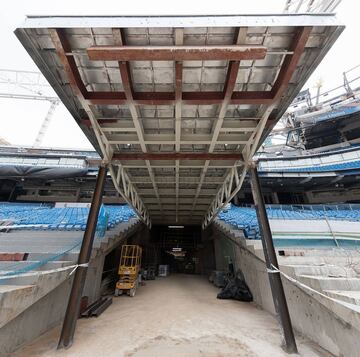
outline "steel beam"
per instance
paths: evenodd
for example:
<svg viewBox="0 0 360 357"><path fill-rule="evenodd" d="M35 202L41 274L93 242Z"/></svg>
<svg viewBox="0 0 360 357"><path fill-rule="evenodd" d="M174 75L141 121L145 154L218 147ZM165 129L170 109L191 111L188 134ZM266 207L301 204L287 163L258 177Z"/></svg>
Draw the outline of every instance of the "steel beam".
<svg viewBox="0 0 360 357"><path fill-rule="evenodd" d="M122 153L115 152L112 159L113 161L120 160L162 160L160 161L169 160L219 160L223 161L234 160L243 160L242 153L219 153L197 152L162 152L156 153L152 152L142 153ZM196 143L196 141L193 142Z"/></svg>
<svg viewBox="0 0 360 357"><path fill-rule="evenodd" d="M280 71L274 84L271 91L271 95L275 100L279 99L286 89L297 67L299 61L303 53L313 27L303 27L298 29L295 35L291 45L290 51L292 51L292 54L287 54L281 67Z"/></svg>
<svg viewBox="0 0 360 357"><path fill-rule="evenodd" d="M244 160L242 168L239 168L237 161L233 167L227 175L223 183L220 187L205 216L202 226L204 228L210 223L211 223L218 213L238 192L241 188L247 172L247 167L256 150L265 126L270 115L274 107L273 105L265 108L263 115L257 126L255 131L252 134L242 152Z"/></svg>
<svg viewBox="0 0 360 357"><path fill-rule="evenodd" d="M175 198L176 192L175 188L160 188L158 193L162 196L174 196ZM189 196L193 197L195 193L195 189L181 188L179 190L179 196L184 197L189 197ZM217 189L202 189L200 193L201 196L213 196L217 193ZM149 188L139 188L138 190L139 194L144 195L153 196L153 189Z"/></svg>
<svg viewBox="0 0 360 357"><path fill-rule="evenodd" d="M139 118L138 108L135 105L133 99L133 89L132 85L131 76L130 66L128 62L119 62L119 68L126 99L133 120L134 126L139 144L143 152L145 153L147 152L147 148L145 143L143 127ZM147 159L145 162L149 173L149 177L152 183L156 197L157 197L160 210L162 210L160 197L158 191L154 176L150 162ZM121 29L113 29L113 33L115 44L121 48L126 47Z"/></svg>
<svg viewBox="0 0 360 357"><path fill-rule="evenodd" d="M229 104L251 104L255 105L264 104L272 104L274 101L271 91L234 91L230 99ZM224 93L220 91L190 92L183 91L181 97L183 104L190 105L204 105L221 104L224 99ZM133 92L133 102L137 105L174 105L176 100L175 97L175 92ZM87 92L85 97L90 104L95 105L120 105L127 104L128 101L124 92L107 91L109 92L93 91L95 92Z"/></svg>
<svg viewBox="0 0 360 357"><path fill-rule="evenodd" d="M212 129L211 141L209 147L209 153L213 152L216 144L220 141L219 135L221 130L228 106L230 102L235 86L239 70L240 65L240 61L230 61L228 67L227 75L223 91L223 100L221 104L219 112L218 117L213 126ZM206 161L203 170L201 174L199 183L194 200L193 206L191 212L193 211L195 206L205 177L209 166L209 161ZM240 45L246 41L247 28L238 28L234 40L236 45ZM227 141L230 135L223 135L223 140L225 136ZM240 142L235 143L240 145Z"/></svg>
<svg viewBox="0 0 360 357"><path fill-rule="evenodd" d="M243 118L225 117L223 123L223 125L219 132L241 132L245 133L254 131L258 122L262 118ZM96 119L98 120L100 127L103 132L136 132L136 128L134 127L132 118L101 118L101 117ZM139 117L140 121L145 124L147 129L158 129L159 121L163 123L169 122L173 123L174 117L157 118L149 117ZM196 120L200 123L206 121L213 122L217 120L217 117L201 117L197 118L186 118L183 120L188 121ZM91 127L91 122L87 119L83 119L79 122L86 126Z"/></svg>
<svg viewBox="0 0 360 357"><path fill-rule="evenodd" d="M246 174L248 164L252 157L255 153L262 136L269 117L276 104L280 99L291 79L296 69L313 27L301 27L295 35L291 47L291 53L287 54L276 80L270 93L272 100L271 104L267 107L263 116L256 128L252 133L242 152L245 162L243 173L241 176L240 184L236 186L230 195L226 195L227 179L220 188L205 217L203 223L203 228L205 228L215 217L218 213L234 196L240 189L244 178ZM231 171L227 177L231 177L232 173Z"/></svg>
<svg viewBox="0 0 360 357"><path fill-rule="evenodd" d="M151 221L147 210L143 202L139 196L139 192L135 188L133 184L122 165L117 166L109 165L109 170L115 187L128 204L132 206L135 210L139 218L151 229Z"/></svg>
<svg viewBox="0 0 360 357"><path fill-rule="evenodd" d="M181 139L181 130L182 108L182 92L183 70L183 65L182 61L176 61L175 64L175 150L177 154L180 151L181 147L180 143ZM175 180L176 198L175 207L176 205L175 221L178 222L178 215L179 193L179 161L177 158L175 168ZM179 46L183 46L183 29L178 27L175 31L175 45Z"/></svg>
<svg viewBox="0 0 360 357"><path fill-rule="evenodd" d="M145 145L159 144L163 144L174 145L175 141L175 134L165 134L161 133L156 135L150 134L143 134L139 139L138 134L109 134L105 137L110 144L138 144L141 146ZM251 133L240 134L236 133L224 134L224 133L219 135L217 139L217 143L228 144L243 145L248 143L248 140ZM190 145L197 144L212 144L212 135L204 134L183 134L181 137L180 144L186 144Z"/></svg>
<svg viewBox="0 0 360 357"><path fill-rule="evenodd" d="M87 49L89 59L93 61L179 61L231 60L235 61L246 60L264 59L267 51L266 47L262 46L238 46L234 45L212 46L178 46L174 45L172 46L93 46Z"/></svg>
<svg viewBox="0 0 360 357"><path fill-rule="evenodd" d="M289 353L297 353L297 348L287 303L283 287L279 270L276 254L273 243L272 235L261 190L257 169L254 164L250 166L250 177L251 187L261 234L262 243L268 274L270 285L274 303L275 309L277 313L282 331L282 335L284 339L284 349Z"/></svg>
<svg viewBox="0 0 360 357"><path fill-rule="evenodd" d="M203 160L195 161L197 160L191 160L189 161L185 160L179 165L179 169L195 169L204 167ZM234 167L234 165L230 161L224 162L219 161L215 162L210 161L209 168L218 169L228 169ZM147 168L147 165L134 161L122 161L122 167L128 169L135 168ZM166 161L165 160L158 163L152 163L152 169L159 168L170 168L175 167L174 160ZM244 163L240 162L235 164L235 166L241 166Z"/></svg>
<svg viewBox="0 0 360 357"><path fill-rule="evenodd" d="M179 204L192 204L193 200L193 198L189 197L181 197L179 200ZM206 198L206 197L198 200L199 203L203 205L206 204L208 208L208 206L211 201L211 198ZM152 198L150 197L148 198L144 198L144 200L143 200L145 204L152 204L156 203L156 198ZM168 204L172 203L173 205L173 198L164 196L163 198L162 196L162 202Z"/></svg>
<svg viewBox="0 0 360 357"><path fill-rule="evenodd" d="M90 258L95 234L99 211L101 206L105 180L107 170L106 166L100 166L91 205L86 227L78 259L78 266L76 269L70 295L59 341L58 345L58 349L70 347L72 343L76 326L77 320L79 316L81 299L86 277L88 265Z"/></svg>
<svg viewBox="0 0 360 357"><path fill-rule="evenodd" d="M183 175L183 176L179 178L179 185L184 184L188 185L191 184L193 185L198 184L199 180L199 176L189 175ZM165 176L161 176L156 178L157 184L174 184L175 182L175 178L176 177L167 175ZM131 182L135 184L145 184L149 183L148 177L146 176L132 176L131 178ZM224 177L207 177L205 183L206 184L219 184L223 183ZM43 188L39 185L39 189ZM144 198L144 202L146 202L145 200Z"/></svg>
<svg viewBox="0 0 360 357"><path fill-rule="evenodd" d="M112 150L107 139L98 122L96 119L87 99L89 93L83 83L75 61L71 54L71 47L69 42L67 39L64 29L49 29L49 33L59 59L63 66L72 90L86 112L87 118L83 118L89 121L93 130L100 148L102 156L107 162L111 162ZM133 197L135 197L135 201L141 203L141 199L139 197L134 187L132 190L132 197L126 196L125 191L117 190L127 202L133 207L140 218L151 227L151 222L148 216L148 213L145 207L138 211L138 207L142 207L140 203L136 206L132 205ZM111 176L115 185L114 175ZM112 169L110 165L110 173Z"/></svg>

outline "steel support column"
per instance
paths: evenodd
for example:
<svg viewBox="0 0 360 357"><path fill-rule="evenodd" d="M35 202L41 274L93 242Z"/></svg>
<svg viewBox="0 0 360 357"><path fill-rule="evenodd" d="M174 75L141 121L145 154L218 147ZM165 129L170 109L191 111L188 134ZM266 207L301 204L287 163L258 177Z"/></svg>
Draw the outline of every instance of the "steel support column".
<svg viewBox="0 0 360 357"><path fill-rule="evenodd" d="M90 259L96 228L99 212L102 201L103 192L107 169L106 166L101 165L99 169L95 188L85 231L78 259L78 266L75 272L73 283L62 328L60 339L58 345L58 349L70 347L72 343L76 325L80 310L80 304L87 272L87 265Z"/></svg>
<svg viewBox="0 0 360 357"><path fill-rule="evenodd" d="M261 236L266 264L268 271L268 275L276 313L277 313L284 340L284 349L289 353L297 353L297 348L291 321L284 291L281 279L280 272L274 269L278 269L278 264L269 223L263 198L256 165L252 164L250 167L250 176L252 192L261 233Z"/></svg>

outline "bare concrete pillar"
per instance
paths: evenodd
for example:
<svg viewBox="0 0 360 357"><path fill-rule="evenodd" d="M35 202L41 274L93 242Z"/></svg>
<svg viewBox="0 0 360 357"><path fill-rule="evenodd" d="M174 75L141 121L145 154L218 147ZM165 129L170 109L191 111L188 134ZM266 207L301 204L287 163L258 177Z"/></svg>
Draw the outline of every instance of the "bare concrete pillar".
<svg viewBox="0 0 360 357"><path fill-rule="evenodd" d="M313 203L313 195L311 191L307 191L309 192L305 192L304 196L305 202L306 203L308 204Z"/></svg>
<svg viewBox="0 0 360 357"><path fill-rule="evenodd" d="M94 302L100 298L101 286L103 270L105 258L104 254L102 254L91 260L87 272L85 284L82 296L88 296L88 303L90 304Z"/></svg>
<svg viewBox="0 0 360 357"><path fill-rule="evenodd" d="M271 195L273 204L278 204L280 203L279 200L277 192L272 192Z"/></svg>
<svg viewBox="0 0 360 357"><path fill-rule="evenodd" d="M76 200L76 202L79 202L80 200L80 195L81 191L80 187L78 188L77 189L75 194Z"/></svg>
<svg viewBox="0 0 360 357"><path fill-rule="evenodd" d="M239 198L237 194L236 194L233 199L234 204L237 206L239 205Z"/></svg>

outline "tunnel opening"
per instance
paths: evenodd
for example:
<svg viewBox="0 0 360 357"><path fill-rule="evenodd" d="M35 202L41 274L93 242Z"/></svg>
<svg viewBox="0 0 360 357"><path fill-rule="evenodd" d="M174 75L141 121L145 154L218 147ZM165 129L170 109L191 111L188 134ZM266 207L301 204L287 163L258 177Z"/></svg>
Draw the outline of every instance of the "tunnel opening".
<svg viewBox="0 0 360 357"><path fill-rule="evenodd" d="M105 255L102 271L101 282L101 295L106 295L113 294L119 277L118 273L121 255L121 250L123 245L138 245L142 248L141 261L141 274L144 280L151 280L163 277L172 274L177 274L200 275L208 277L216 267L215 260L215 252L214 241L206 234L202 231L200 226L191 225L185 226L154 225L151 230L144 228L139 230L125 239L117 246ZM167 269L164 274L162 269Z"/></svg>
<svg viewBox="0 0 360 357"><path fill-rule="evenodd" d="M118 272L120 263L122 246L127 244L131 245L133 244L137 244L141 246L143 250L142 259L142 269L145 265L147 260L146 256L150 253L147 253L153 248L148 246L148 233L146 228L144 234L144 229L139 229L139 230L121 240L121 242L112 249L106 254L104 258L104 262L102 267L100 292L102 296L107 295L112 295L115 290L116 283L118 280L119 276Z"/></svg>
<svg viewBox="0 0 360 357"><path fill-rule="evenodd" d="M210 270L215 268L215 263L213 242L204 243L202 231L200 226L191 225L187 226L169 225L170 226L158 225L153 227L150 233L150 243L158 251L158 266L167 265L170 274L199 274L206 275ZM204 250L207 250L206 255Z"/></svg>

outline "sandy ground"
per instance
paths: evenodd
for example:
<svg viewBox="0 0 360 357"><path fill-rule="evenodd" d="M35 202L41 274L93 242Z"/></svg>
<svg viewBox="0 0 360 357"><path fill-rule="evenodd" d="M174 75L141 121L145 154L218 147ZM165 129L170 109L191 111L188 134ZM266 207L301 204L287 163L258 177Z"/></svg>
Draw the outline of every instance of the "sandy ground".
<svg viewBox="0 0 360 357"><path fill-rule="evenodd" d="M113 303L99 318L82 319L78 321L74 343L70 349L57 351L56 347L61 327L55 328L11 356L68 357L72 356L141 357L177 357L192 356L196 357L249 356L289 356L281 349L279 330L274 317L250 304L236 301L216 299L217 289L200 276L175 275L149 282L139 288L135 297L122 296L113 299ZM301 356L331 356L304 338L297 335L297 342Z"/></svg>

